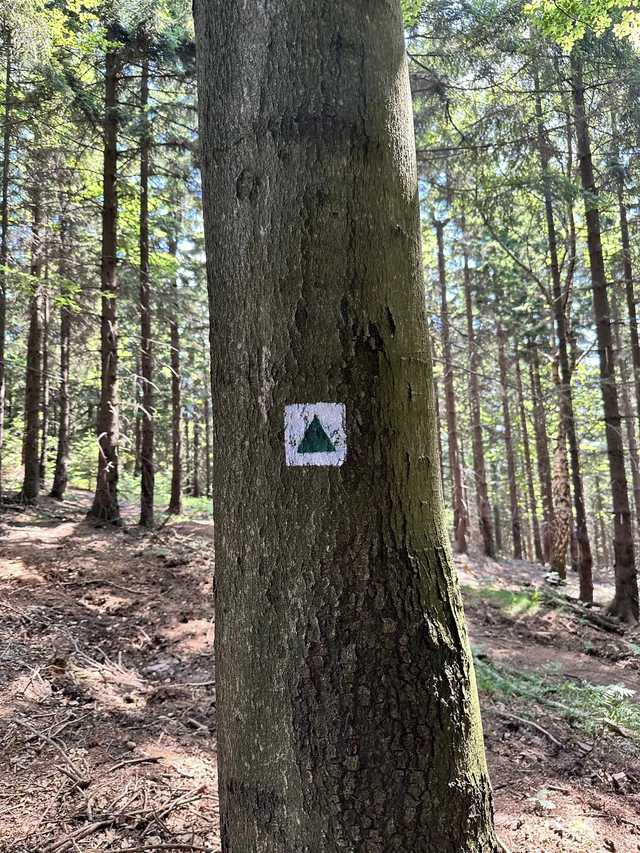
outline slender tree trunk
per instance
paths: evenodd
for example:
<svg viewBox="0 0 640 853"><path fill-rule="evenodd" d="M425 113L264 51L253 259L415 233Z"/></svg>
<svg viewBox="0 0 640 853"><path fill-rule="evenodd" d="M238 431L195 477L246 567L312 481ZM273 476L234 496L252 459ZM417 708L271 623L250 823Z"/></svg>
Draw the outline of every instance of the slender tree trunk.
<svg viewBox="0 0 640 853"><path fill-rule="evenodd" d="M193 434L193 466L192 487L191 492L193 497L200 498L202 494L200 479L200 421L198 411L194 411Z"/></svg>
<svg viewBox="0 0 640 853"><path fill-rule="evenodd" d="M544 560L537 513L537 503L533 475L533 468L530 447L524 394L519 353L516 351L516 378L520 417L520 421L524 454L525 468L529 501L535 559L542 564Z"/></svg>
<svg viewBox="0 0 640 853"><path fill-rule="evenodd" d="M600 535L602 542L602 549L603 563L604 567L609 567L611 563L609 544L608 526L605 522L605 515L600 478L596 474L595 481L596 509L596 522L600 529Z"/></svg>
<svg viewBox="0 0 640 853"><path fill-rule="evenodd" d="M42 215L40 190L36 183L33 191L31 249L31 289L25 385L25 426L23 450L24 472L21 499L26 503L33 503L37 501L40 489L39 453L41 393L42 381L42 340L43 334L42 283L41 279L42 265Z"/></svg>
<svg viewBox="0 0 640 853"><path fill-rule="evenodd" d="M42 292L42 370L41 393L41 430L39 460L39 475L41 488L45 489L47 466L50 396L49 365L49 341L50 309L48 287L48 275L45 268L44 286Z"/></svg>
<svg viewBox="0 0 640 853"><path fill-rule="evenodd" d="M181 434L182 411L181 394L181 363L180 336L178 322L177 290L178 286L177 278L174 278L173 285L174 304L169 324L170 330L170 347L172 414L172 470L170 504L167 511L172 514L182 514L182 457ZM177 241L175 238L170 241L169 250L174 257L177 250Z"/></svg>
<svg viewBox="0 0 640 853"><path fill-rule="evenodd" d="M563 294L557 244L551 176L549 170L551 150L546 137L537 73L535 79L538 146L543 179L543 187L552 283L553 307L559 366L559 398L560 416L563 422L562 433L568 441L576 528L579 551L580 600L587 603L593 602L592 558L588 532L583 482L581 474L579 448L575 425L571 381L571 366L568 353L566 305L566 299ZM556 469L559 462L556 457Z"/></svg>
<svg viewBox="0 0 640 853"><path fill-rule="evenodd" d="M62 302L60 310L60 376L59 399L59 420L56 461L51 497L62 500L67 487L70 445L70 395L69 391L71 331L72 313L67 300L70 296L66 282L67 271L66 267L67 239L67 223L63 216L60 223L60 260L59 273L62 284Z"/></svg>
<svg viewBox="0 0 640 853"><path fill-rule="evenodd" d="M620 233L622 252L623 274L627 309L629 321L629 341L630 339L637 416L640 422L640 345L634 283L632 258L626 206L624 196L624 177L621 173L618 183L618 194Z"/></svg>
<svg viewBox="0 0 640 853"><path fill-rule="evenodd" d="M442 435L441 422L442 424L438 381L434 376L434 395L437 424L437 443L440 479L440 484L443 503L444 503L444 491L445 477Z"/></svg>
<svg viewBox="0 0 640 853"><path fill-rule="evenodd" d="M564 424L561 418L558 425L557 437L554 452L553 498L554 508L554 521L552 543L551 568L557 572L562 580L566 579L567 573L566 563L568 550L570 545L572 525L571 498L569 483L569 469L566 448L566 437L564 433Z"/></svg>
<svg viewBox="0 0 640 853"><path fill-rule="evenodd" d="M584 195L587 241L591 273L594 318L597 335L607 448L612 491L614 522L615 578L615 596L610 606L611 612L626 621L636 621L640 615L632 530L621 431L621 424L615 375L609 304L601 237L598 194L593 173L590 138L585 109L581 62L574 50L571 57L572 83L581 183Z"/></svg>
<svg viewBox="0 0 640 853"><path fill-rule="evenodd" d="M149 166L151 142L150 129L147 112L149 97L149 59L145 57L142 64L141 87L141 110L143 117L143 125L140 155L140 213L139 238L140 260L140 315L142 395L141 444L141 501L140 524L146 527L154 526L154 421L151 289L149 262L149 208L148 204L149 182Z"/></svg>
<svg viewBox="0 0 640 853"><path fill-rule="evenodd" d="M9 207L9 191L12 111L12 38L10 30L5 30L4 35L5 59L5 72L2 173L0 196L0 505L2 501L4 431L6 374L5 369L7 280L8 255Z"/></svg>
<svg viewBox="0 0 640 853"><path fill-rule="evenodd" d="M631 472L634 506L636 517L636 542L640 531L640 460L636 435L636 421L629 391L631 379L622 345L622 338L620 330L621 317L615 288L611 290L611 303L616 355L616 364L620 378L620 397L627 441L627 447Z"/></svg>
<svg viewBox="0 0 640 853"><path fill-rule="evenodd" d="M554 517L551 466L549 452L549 443L546 414L543 399L538 351L533 343L530 347L529 369L530 379L531 397L533 405L537 468L543 507L543 525L542 543L545 563L551 563L551 548Z"/></svg>
<svg viewBox="0 0 640 853"><path fill-rule="evenodd" d="M211 498L211 422L209 397L208 392L205 394L203 406L204 414L205 442L205 478L206 496Z"/></svg>
<svg viewBox="0 0 640 853"><path fill-rule="evenodd" d="M497 331L503 418L504 436L508 475L512 535L513 553L515 559L523 559L522 524L517 485L516 466L511 420L508 389L508 368L506 350L506 333L502 327L498 326Z"/></svg>
<svg viewBox="0 0 640 853"><path fill-rule="evenodd" d="M192 495L192 479L191 456L190 436L189 425L189 419L185 412L184 419L184 462L186 479L185 488L187 494Z"/></svg>
<svg viewBox="0 0 640 853"><path fill-rule="evenodd" d="M135 376L133 386L135 405L134 438L134 461L133 474L134 478L138 478L141 472L142 438L142 428L141 424L142 418L142 394L141 390L142 382L141 376L140 353L138 352L136 356Z"/></svg>
<svg viewBox="0 0 640 853"><path fill-rule="evenodd" d="M496 549L496 555L503 553L502 524L500 505L500 494L498 469L495 461L491 467L491 474L493 486L493 502L492 500L494 530Z"/></svg>
<svg viewBox="0 0 640 853"><path fill-rule="evenodd" d="M441 853L488 853L496 848L472 671L460 600L455 589L438 485L431 357L425 331L415 147L400 3L346 4L284 2L264 5L235 0L195 3L204 209L210 296L213 404L215 437L214 492L216 511L216 668L222 853L337 853L341 851L437 851ZM331 401L345 406L346 456L343 467L287 467L283 439L285 405Z"/></svg>
<svg viewBox="0 0 640 853"><path fill-rule="evenodd" d="M467 553L468 516L464 496L464 479L460 456L454 381L450 335L444 243L444 222L434 221L437 239L439 284L440 284L443 361L443 379L445 395L449 459L452 479L452 502L454 526L454 549L456 553Z"/></svg>
<svg viewBox="0 0 640 853"><path fill-rule="evenodd" d="M479 523L484 555L495 558L495 543L488 492L481 419L481 408L478 376L479 366L479 359L474 326L473 305L468 257L465 249L464 254L464 286L469 366L469 396L473 443L474 472Z"/></svg>
<svg viewBox="0 0 640 853"><path fill-rule="evenodd" d="M120 524L120 516L117 488L118 484L119 405L118 396L118 337L117 314L118 281L117 274L117 224L118 206L117 173L118 150L117 146L118 128L117 102L119 59L117 51L109 51L106 56L105 75L102 232L101 261L101 388L97 438L99 448L96 490L89 516L98 521Z"/></svg>

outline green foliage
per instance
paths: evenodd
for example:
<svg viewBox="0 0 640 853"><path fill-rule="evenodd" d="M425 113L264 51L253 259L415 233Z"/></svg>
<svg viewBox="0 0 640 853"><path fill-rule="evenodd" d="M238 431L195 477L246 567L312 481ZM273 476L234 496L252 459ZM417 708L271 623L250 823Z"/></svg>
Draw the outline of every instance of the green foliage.
<svg viewBox="0 0 640 853"><path fill-rule="evenodd" d="M629 3L625 0L566 0L561 4L551 0L531 0L526 4L525 9L541 32L568 51L588 36L600 37L610 29L620 38L628 39L636 48L640 47L640 10L636 3Z"/></svg>

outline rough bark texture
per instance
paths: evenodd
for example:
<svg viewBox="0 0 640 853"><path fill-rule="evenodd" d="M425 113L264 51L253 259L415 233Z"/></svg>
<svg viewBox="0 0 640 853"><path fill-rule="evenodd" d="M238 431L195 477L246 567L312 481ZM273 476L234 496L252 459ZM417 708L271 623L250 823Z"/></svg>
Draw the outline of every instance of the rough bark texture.
<svg viewBox="0 0 640 853"><path fill-rule="evenodd" d="M640 612L630 509L629 505L614 362L609 303L601 236L598 194L594 177L589 129L586 118L581 63L575 51L571 58L572 84L581 183L584 197L588 252L590 264L594 318L596 329L599 354L601 387L614 516L615 596L610 608L613 613L628 621L637 621Z"/></svg>
<svg viewBox="0 0 640 853"><path fill-rule="evenodd" d="M50 393L49 368L49 335L50 309L47 276L46 267L42 293L42 361L41 384L41 428L39 456L39 472L40 486L44 489L47 473Z"/></svg>
<svg viewBox="0 0 640 853"><path fill-rule="evenodd" d="M524 555L523 550L521 513L517 485L516 464L513 440L509 398L508 363L506 351L506 331L498 325L497 334L503 418L504 439L508 473L513 555L515 559L523 559Z"/></svg>
<svg viewBox="0 0 640 853"><path fill-rule="evenodd" d="M529 350L529 375L534 418L534 428L538 477L543 508L543 516L542 543L545 563L549 563L551 559L554 510L553 501L551 466L549 451L549 442L546 413L543 399L538 351L536 345L532 344Z"/></svg>
<svg viewBox="0 0 640 853"><path fill-rule="evenodd" d="M464 287L469 367L469 395L472 429L474 470L479 526L483 544L483 550L486 556L495 557L495 545L488 491L481 418L480 392L478 378L479 366L479 358L475 334L470 272L467 254L464 250Z"/></svg>
<svg viewBox="0 0 640 853"><path fill-rule="evenodd" d="M67 230L66 221L62 219L60 225L60 262L59 273L62 283L62 295L63 299L60 311L60 375L59 398L59 421L57 443L56 461L51 496L59 500L63 499L68 483L70 424L70 391L69 386L71 329L72 315L69 305L64 301L67 296L65 282L67 273L66 266L66 254L68 250L66 238Z"/></svg>
<svg viewBox="0 0 640 853"><path fill-rule="evenodd" d="M612 289L611 298L611 305L613 313L614 336L616 355L616 364L620 379L620 399L627 441L627 448L631 473L634 505L636 521L636 543L638 540L638 533L640 529L640 461L635 428L636 422L629 390L632 380L622 346L622 337L620 329L621 320L619 307L615 289Z"/></svg>
<svg viewBox="0 0 640 853"><path fill-rule="evenodd" d="M8 30L3 33L6 56L5 65L5 75L3 138L3 156L0 201L0 504L2 500L2 486L6 381L5 366L6 324L6 291L8 256L9 204L8 200L11 142L12 98L12 43L11 34Z"/></svg>
<svg viewBox="0 0 640 853"><path fill-rule="evenodd" d="M569 474L566 447L566 437L564 433L564 424L561 419L558 425L557 439L554 450L553 490L554 520L552 541L551 568L558 572L562 580L566 578L567 553L570 545L572 523L571 498L569 483Z"/></svg>
<svg viewBox="0 0 640 853"><path fill-rule="evenodd" d="M226 853L374 853L427 850L443 853L486 853L496 847L471 660L443 520L438 476L431 359L425 329L414 140L400 6L393 2L328 4L325 0L248 4L242 0L199 0L195 3L206 232L210 294L216 530L216 666L222 850ZM333 401L346 405L348 451L344 467L285 467L282 414L287 403Z"/></svg>
<svg viewBox="0 0 640 853"><path fill-rule="evenodd" d="M142 400L140 446L141 493L140 524L146 527L154 526L154 416L151 287L149 261L149 167L151 140L149 123L147 113L149 97L149 62L146 57L142 63L141 86L141 109L143 120L140 148L140 193L139 238L140 264L139 276L140 292L140 355L142 390Z"/></svg>
<svg viewBox="0 0 640 853"><path fill-rule="evenodd" d="M543 553L538 518L537 502L533 476L533 469L526 410L519 353L516 353L516 379L519 409L521 434L523 446L529 505L532 529L534 554L537 561L543 562Z"/></svg>
<svg viewBox="0 0 640 853"><path fill-rule="evenodd" d="M563 422L561 431L568 443L577 540L578 544L578 568L580 580L580 600L590 604L593 600L592 566L593 562L589 540L583 482L581 472L579 446L576 432L571 382L571 365L569 357L566 306L566 297L563 293L558 252L551 178L549 171L549 163L552 151L547 140L543 119L542 101L539 92L537 75L535 80L538 147L543 179L543 188L552 284L553 308L558 355L559 377L558 383L560 416ZM561 521L558 530L562 528L565 521ZM558 464L558 458L556 453L556 471Z"/></svg>
<svg viewBox="0 0 640 853"><path fill-rule="evenodd" d="M117 97L119 62L117 53L113 51L106 54L103 173L103 190L101 268L101 388L97 435L99 449L96 490L89 517L99 521L119 524L120 518L117 490L118 480L119 408L118 401L118 348L117 305L118 288L117 269L117 220L118 206L117 183L117 140L118 130Z"/></svg>
<svg viewBox="0 0 640 853"><path fill-rule="evenodd" d="M31 249L31 289L25 384L25 425L23 450L24 470L21 498L25 503L34 503L38 498L40 490L39 452L41 403L43 318L41 273L42 269L41 248L41 238L42 214L39 188L36 186L33 191Z"/></svg>
<svg viewBox="0 0 640 853"><path fill-rule="evenodd" d="M447 427L447 442L452 485L452 502L454 529L454 550L458 553L467 553L468 514L465 500L463 471L460 454L451 345L447 291L444 240L444 223L435 220L434 224L437 240L438 269L441 303L441 331L443 355L443 378Z"/></svg>
<svg viewBox="0 0 640 853"><path fill-rule="evenodd" d="M170 332L170 346L172 421L172 436L171 440L172 452L172 467L171 490L168 512L172 514L182 514L182 457L181 434L182 411L181 394L181 364L180 335L177 317L177 304L174 304L171 318L169 322ZM177 249L177 241L175 238L170 241L169 248L171 254L175 256ZM174 303L177 303L177 298L178 281L174 279L172 288L174 297Z"/></svg>

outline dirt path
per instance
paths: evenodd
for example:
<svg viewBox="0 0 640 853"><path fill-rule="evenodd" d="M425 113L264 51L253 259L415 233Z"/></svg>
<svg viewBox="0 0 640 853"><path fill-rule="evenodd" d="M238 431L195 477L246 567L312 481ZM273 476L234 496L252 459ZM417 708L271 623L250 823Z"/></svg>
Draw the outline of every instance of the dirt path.
<svg viewBox="0 0 640 853"><path fill-rule="evenodd" d="M63 853L68 850L123 849L172 843L190 844L196 850L217 850L217 812L212 661L212 604L211 525L195 523L168 525L156 535L143 536L136 530L94 530L83 521L88 498L76 493L62 504L44 500L38 512L9 512L2 517L0 528L0 754L0 850L15 853Z"/></svg>
<svg viewBox="0 0 640 853"><path fill-rule="evenodd" d="M164 845L183 845L185 851L219 851L212 643L212 526L205 522L174 523L149 536L137 530L132 509L128 530L95 530L83 521L89 497L77 492L64 505L44 500L38 511L8 512L0 522L0 852L47 853L160 849ZM498 832L512 853L638 853L640 847L640 783L637 752L608 732L585 743L585 735L540 707L485 693L481 697L489 763L494 786ZM538 673L551 684L566 678L598 684L623 683L640 696L640 667L620 638L587 627L566 613L543 608L510 613L487 593L493 590L521 590L541 581L539 566L460 562L472 639L483 658L507 670ZM599 591L606 596L605 577Z"/></svg>

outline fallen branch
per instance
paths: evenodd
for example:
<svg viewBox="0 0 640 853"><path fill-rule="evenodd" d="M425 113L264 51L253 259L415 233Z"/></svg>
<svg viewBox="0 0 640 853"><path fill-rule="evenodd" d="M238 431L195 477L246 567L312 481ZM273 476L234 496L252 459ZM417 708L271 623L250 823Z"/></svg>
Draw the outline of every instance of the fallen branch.
<svg viewBox="0 0 640 853"><path fill-rule="evenodd" d="M552 742L560 748L564 748L564 744L562 743L556 738L551 733L535 722L508 712L499 710L495 708L490 708L489 711L505 718L511 719L533 728L548 738Z"/></svg>
<svg viewBox="0 0 640 853"><path fill-rule="evenodd" d="M123 586L104 578L100 578L83 581L73 581L61 582L61 585L66 586L78 586L101 585L106 585L131 594L141 595L150 594L150 590L146 588L140 588L134 589Z"/></svg>
<svg viewBox="0 0 640 853"><path fill-rule="evenodd" d="M62 758L73 775L71 779L81 786L85 787L89 784L89 780L79 771L62 747L51 738L43 734L33 727L21 719L16 717L13 722L27 730L36 737L52 746Z"/></svg>

